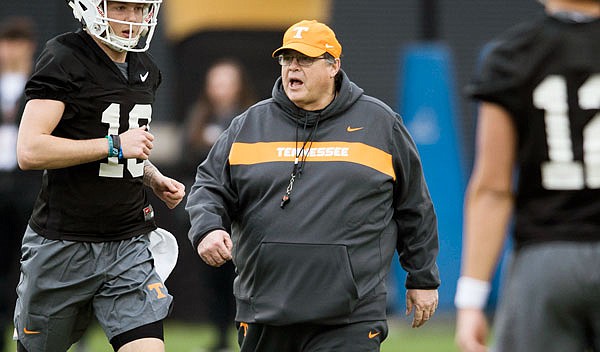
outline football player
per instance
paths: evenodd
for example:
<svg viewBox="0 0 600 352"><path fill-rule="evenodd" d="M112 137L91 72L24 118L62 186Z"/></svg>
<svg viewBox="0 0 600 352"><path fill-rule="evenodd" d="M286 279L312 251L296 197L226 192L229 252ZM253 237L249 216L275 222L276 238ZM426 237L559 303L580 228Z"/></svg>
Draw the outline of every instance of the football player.
<svg viewBox="0 0 600 352"><path fill-rule="evenodd" d="M509 223L514 215L514 253L503 289L496 319L495 352L538 352L600 350L600 180L600 0L545 0L545 15L511 29L495 41L485 59L481 71L468 87L469 94L480 102L479 108L476 161L466 194L465 229L462 273L458 283L455 302L458 309L456 333L456 341L461 350L467 352L487 351L488 326L483 311L490 289L490 281L502 248Z"/></svg>
<svg viewBox="0 0 600 352"><path fill-rule="evenodd" d="M14 320L19 351L65 351L82 336L94 315L116 351L164 351L162 320L167 316L173 299L164 284L176 257L176 243L171 235L156 227L153 210L143 186L148 186L170 208L174 208L184 197L184 186L179 182L163 175L148 160L153 148L154 137L149 131L155 94L161 80L161 73L146 51L156 27L161 0L68 0L75 18L82 23L82 30L60 35L48 41L36 64L35 71L26 86L27 103L23 115L17 142L18 163L22 169L44 169L43 184L23 239L20 280ZM152 253L164 253L153 257Z"/></svg>

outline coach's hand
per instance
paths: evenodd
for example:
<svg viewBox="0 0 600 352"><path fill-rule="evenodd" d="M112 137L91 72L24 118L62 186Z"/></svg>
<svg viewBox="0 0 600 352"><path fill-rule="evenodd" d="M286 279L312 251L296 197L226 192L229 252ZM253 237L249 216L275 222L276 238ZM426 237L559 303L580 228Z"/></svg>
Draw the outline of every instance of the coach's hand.
<svg viewBox="0 0 600 352"><path fill-rule="evenodd" d="M209 265L216 267L219 267L227 261L232 259L231 251L233 246L230 236L226 231L220 230L214 230L204 237L200 243L198 244L197 251L202 260Z"/></svg>
<svg viewBox="0 0 600 352"><path fill-rule="evenodd" d="M488 326L486 318L482 310L478 309L458 309L457 316L457 322L455 340L457 345L462 352L486 352L488 350L485 344L488 334Z"/></svg>
<svg viewBox="0 0 600 352"><path fill-rule="evenodd" d="M413 328L417 328L425 324L434 314L438 305L438 290L433 290L408 289L406 293L406 316L410 315L414 308L414 313L412 325Z"/></svg>

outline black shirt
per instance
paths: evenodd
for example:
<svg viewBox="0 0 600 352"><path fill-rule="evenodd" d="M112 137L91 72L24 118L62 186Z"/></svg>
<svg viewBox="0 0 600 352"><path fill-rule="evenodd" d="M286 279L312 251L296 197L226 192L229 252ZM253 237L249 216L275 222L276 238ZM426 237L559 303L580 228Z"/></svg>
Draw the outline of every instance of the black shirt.
<svg viewBox="0 0 600 352"><path fill-rule="evenodd" d="M518 179L516 205L515 239L518 246L541 241L600 241L600 22L598 19L580 23L561 17L544 16L536 20L513 28L501 36L492 46L484 61L481 71L467 89L468 94L477 99L499 104L509 111L516 127L518 138Z"/></svg>
<svg viewBox="0 0 600 352"><path fill-rule="evenodd" d="M61 120L53 132L54 136L80 140L100 138L110 134L120 134L130 129L149 124L156 90L161 82L160 72L148 54L129 52L127 56L129 72L129 82L117 67L87 33L79 31L61 35L48 41L36 64L35 71L26 86L27 99L50 99L64 102L66 106ZM114 157L65 168L44 171L42 190L36 202L30 225L37 232L46 238L89 241L100 241L124 239L151 231L156 227L143 183L144 161L133 159L120 160Z"/></svg>

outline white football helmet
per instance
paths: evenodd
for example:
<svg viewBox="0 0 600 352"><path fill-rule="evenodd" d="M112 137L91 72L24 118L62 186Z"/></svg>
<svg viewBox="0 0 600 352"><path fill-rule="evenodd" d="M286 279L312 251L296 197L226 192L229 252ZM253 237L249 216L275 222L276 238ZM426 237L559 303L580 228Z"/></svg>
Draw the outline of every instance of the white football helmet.
<svg viewBox="0 0 600 352"><path fill-rule="evenodd" d="M107 17L107 3L111 0L66 0L68 4L73 10L73 14L76 19L81 22L87 32L113 49L120 52L127 51L142 52L148 50L152 38L157 24L157 17L162 0L114 0L120 2L144 4L143 21L138 23L113 19ZM130 26L130 33L133 33L133 26L142 26L137 37L127 38L115 34L110 26L110 22L115 23L126 24ZM142 46L137 47L138 43L143 36L145 39Z"/></svg>

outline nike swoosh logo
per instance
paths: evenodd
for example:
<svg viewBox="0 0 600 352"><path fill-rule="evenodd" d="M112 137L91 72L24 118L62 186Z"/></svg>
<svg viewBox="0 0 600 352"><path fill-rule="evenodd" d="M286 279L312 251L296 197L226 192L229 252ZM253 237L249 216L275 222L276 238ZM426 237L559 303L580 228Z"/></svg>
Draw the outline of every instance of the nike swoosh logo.
<svg viewBox="0 0 600 352"><path fill-rule="evenodd" d="M379 334L380 336L380 332L378 331L374 332L374 333L371 331L370 330L368 335L369 339L372 339L378 336Z"/></svg>
<svg viewBox="0 0 600 352"><path fill-rule="evenodd" d="M328 48L333 48L334 46L327 44L325 44L325 47Z"/></svg>
<svg viewBox="0 0 600 352"><path fill-rule="evenodd" d="M140 74L140 78L142 82L145 82L149 74L149 72L146 72L144 75Z"/></svg>
<svg viewBox="0 0 600 352"><path fill-rule="evenodd" d="M25 329L24 327L23 332L28 335L36 334L40 334L40 331L34 331L28 330L26 327Z"/></svg>
<svg viewBox="0 0 600 352"><path fill-rule="evenodd" d="M353 132L358 131L363 129L365 127L358 127L354 128L350 126L348 126L346 130L348 131L346 132Z"/></svg>

